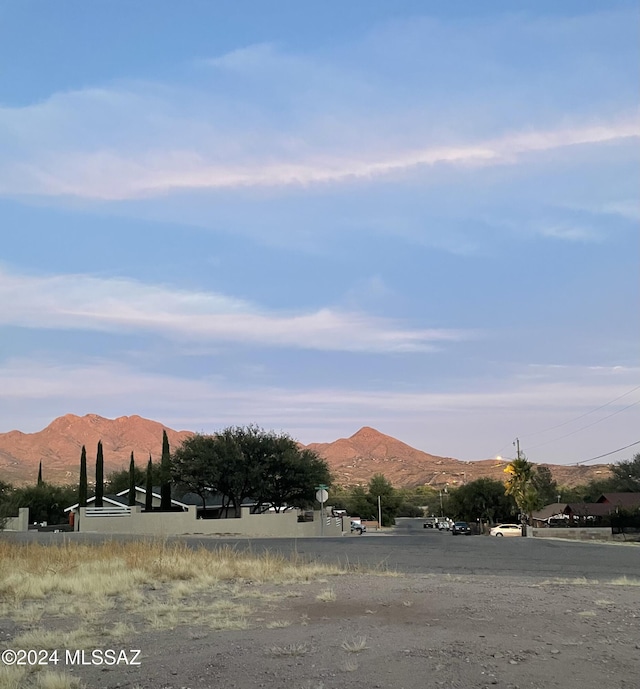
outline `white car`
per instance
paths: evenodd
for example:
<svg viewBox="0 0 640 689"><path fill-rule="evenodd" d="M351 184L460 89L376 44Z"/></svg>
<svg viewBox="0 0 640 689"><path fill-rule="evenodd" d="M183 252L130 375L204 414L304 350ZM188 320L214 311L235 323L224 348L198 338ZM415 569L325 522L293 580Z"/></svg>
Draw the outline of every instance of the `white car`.
<svg viewBox="0 0 640 689"><path fill-rule="evenodd" d="M511 537L522 536L522 530L520 525L516 524L500 524L490 529L490 535L498 537Z"/></svg>

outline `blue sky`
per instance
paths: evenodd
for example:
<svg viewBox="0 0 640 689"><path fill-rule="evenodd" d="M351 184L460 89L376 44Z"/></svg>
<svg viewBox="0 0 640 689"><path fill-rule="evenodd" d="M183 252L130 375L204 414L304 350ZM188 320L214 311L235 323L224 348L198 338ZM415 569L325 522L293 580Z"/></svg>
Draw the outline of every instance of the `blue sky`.
<svg viewBox="0 0 640 689"><path fill-rule="evenodd" d="M0 2L0 430L37 431L61 414L146 415L174 428L210 432L229 425L254 423L289 433L304 442L334 440L368 424L428 452L469 460L512 455L514 438L535 462L574 463L637 442L640 401L638 243L640 220L638 6L636 2L376 2L140 1ZM630 458L631 449L608 458Z"/></svg>

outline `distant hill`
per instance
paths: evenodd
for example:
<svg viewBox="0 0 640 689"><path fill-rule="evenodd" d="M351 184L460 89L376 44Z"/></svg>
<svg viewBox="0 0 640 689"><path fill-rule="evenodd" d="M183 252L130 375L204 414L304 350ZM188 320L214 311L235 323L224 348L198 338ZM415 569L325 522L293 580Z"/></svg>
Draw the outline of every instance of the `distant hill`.
<svg viewBox="0 0 640 689"><path fill-rule="evenodd" d="M174 431L157 422L137 416L121 417L112 420L93 414L80 417L71 413L56 419L43 430L30 434L14 431L0 435L0 479L18 485L37 481L38 464L42 460L44 480L56 484L75 483L78 479L81 449L82 445L86 446L90 481L92 480L92 467L95 461L98 441L102 440L104 453L105 475L112 471L128 467L131 451L135 454L136 465L145 468L150 454L156 463L160 460L162 448L162 430L166 429L170 445L174 447L193 434L187 431Z"/></svg>
<svg viewBox="0 0 640 689"><path fill-rule="evenodd" d="M448 457L435 456L416 449L394 438L369 427L363 427L352 436L329 443L313 443L307 446L316 451L327 460L338 482L345 485L366 484L374 474L381 473L396 487L412 487L426 484L436 487L448 485L456 486L484 477L505 481L504 469L509 462L495 459L485 460L463 461ZM610 465L580 466L569 466L544 464L549 467L555 480L561 485L572 486L586 483L592 479L603 478L610 476Z"/></svg>
<svg viewBox="0 0 640 689"><path fill-rule="evenodd" d="M136 416L107 419L91 413L81 417L69 414L56 419L42 431L27 434L17 431L0 434L0 479L17 485L36 483L39 461L43 464L43 478L50 483L75 483L78 478L81 447L86 445L90 479L98 441L102 439L106 473L127 467L132 450L139 467L144 468L150 454L155 462L160 460L163 428L166 432L172 449L194 433L185 430L175 431L155 421ZM369 427L363 427L352 436L329 443L313 443L307 446L326 459L338 483L345 485L366 484L374 474L383 473L393 485L398 487L460 485L484 476L504 481L506 461L484 460L465 462L453 458L435 456L414 448L394 438ZM548 465L559 484L572 486L609 476L609 465L579 466Z"/></svg>

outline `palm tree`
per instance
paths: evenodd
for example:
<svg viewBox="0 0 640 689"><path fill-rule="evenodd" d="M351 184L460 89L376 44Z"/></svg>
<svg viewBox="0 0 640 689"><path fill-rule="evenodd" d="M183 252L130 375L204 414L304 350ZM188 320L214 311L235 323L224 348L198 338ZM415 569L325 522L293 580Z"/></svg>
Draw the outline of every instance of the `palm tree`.
<svg viewBox="0 0 640 689"><path fill-rule="evenodd" d="M533 479L535 474L535 466L520 452L518 458L512 461L503 471L509 475L506 485L506 494L513 496L520 511L528 516L528 523L532 525L532 513L538 506L538 493L533 483Z"/></svg>

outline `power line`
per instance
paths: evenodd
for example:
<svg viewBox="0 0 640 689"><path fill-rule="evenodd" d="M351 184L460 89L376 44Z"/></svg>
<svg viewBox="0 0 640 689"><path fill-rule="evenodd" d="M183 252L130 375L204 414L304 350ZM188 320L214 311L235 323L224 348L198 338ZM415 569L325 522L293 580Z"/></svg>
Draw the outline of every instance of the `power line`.
<svg viewBox="0 0 640 689"><path fill-rule="evenodd" d="M529 450L534 449L565 438L580 432L618 414L640 403L640 400L635 402L606 416L599 419L594 422L554 439L529 447Z"/></svg>
<svg viewBox="0 0 640 689"><path fill-rule="evenodd" d="M521 438L526 438L542 434L555 429L562 427L587 416L606 407L640 389L640 385L605 403L578 416L556 425L526 434L518 436ZM612 416L623 411L631 406L639 403L636 402L604 418L566 435L556 439L556 441L578 432ZM508 442L499 449L493 456L500 455L502 451L512 443ZM550 442L555 442L555 440L544 442L533 447L539 447Z"/></svg>
<svg viewBox="0 0 640 689"><path fill-rule="evenodd" d="M562 427L587 416L606 407L640 389L640 385L628 391L616 398L598 407L566 421L550 427L520 436L521 438L525 438L544 433Z"/></svg>
<svg viewBox="0 0 640 689"><path fill-rule="evenodd" d="M606 457L639 444L640 444L640 440L626 446L610 452L605 453L595 457L588 459L579 461L574 464L580 465L585 463Z"/></svg>

